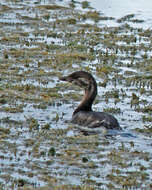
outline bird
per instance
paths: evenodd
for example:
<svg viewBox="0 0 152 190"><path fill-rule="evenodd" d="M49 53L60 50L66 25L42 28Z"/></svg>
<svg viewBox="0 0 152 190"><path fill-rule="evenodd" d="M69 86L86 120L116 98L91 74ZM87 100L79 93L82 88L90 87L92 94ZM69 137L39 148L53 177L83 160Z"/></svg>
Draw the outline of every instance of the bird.
<svg viewBox="0 0 152 190"><path fill-rule="evenodd" d="M88 72L84 71L76 71L66 76L60 77L59 80L68 82L76 85L84 89L85 92L83 97L82 100L78 106L74 111L72 117L72 123L77 124L81 126L86 126L89 128L97 128L102 127L106 129L110 129L121 130L121 128L117 120L114 116L110 114L105 112L101 112L93 111L92 109L92 105L96 97L97 93L97 85L96 81L92 75Z"/></svg>

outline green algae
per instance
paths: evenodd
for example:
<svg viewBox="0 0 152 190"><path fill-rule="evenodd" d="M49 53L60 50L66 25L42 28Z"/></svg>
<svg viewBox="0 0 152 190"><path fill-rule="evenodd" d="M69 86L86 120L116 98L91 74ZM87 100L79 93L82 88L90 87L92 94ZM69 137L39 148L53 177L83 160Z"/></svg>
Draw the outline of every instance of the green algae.
<svg viewBox="0 0 152 190"><path fill-rule="evenodd" d="M59 10L62 9L67 9L67 7L56 5L40 5L35 8L42 9L54 10L59 9Z"/></svg>
<svg viewBox="0 0 152 190"><path fill-rule="evenodd" d="M90 3L88 1L84 1L80 4L82 4L82 8L84 9L89 8L90 4L89 6Z"/></svg>

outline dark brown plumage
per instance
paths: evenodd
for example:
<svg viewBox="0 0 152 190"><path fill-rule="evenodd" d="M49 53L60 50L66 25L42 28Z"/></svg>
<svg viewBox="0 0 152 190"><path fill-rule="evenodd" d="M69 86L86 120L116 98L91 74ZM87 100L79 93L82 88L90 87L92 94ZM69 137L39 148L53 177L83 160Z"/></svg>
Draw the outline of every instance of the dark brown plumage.
<svg viewBox="0 0 152 190"><path fill-rule="evenodd" d="M110 114L108 113L102 112L98 112L92 111L92 105L95 98L97 94L97 85L95 80L91 74L87 72L83 71L77 71L65 77L61 77L60 80L65 81L76 84L77 85L85 89L85 94L81 102L78 106L73 113L72 120L72 122L77 124L93 128L101 127L105 127L107 129L116 129L120 130L121 129L119 124L116 118Z"/></svg>

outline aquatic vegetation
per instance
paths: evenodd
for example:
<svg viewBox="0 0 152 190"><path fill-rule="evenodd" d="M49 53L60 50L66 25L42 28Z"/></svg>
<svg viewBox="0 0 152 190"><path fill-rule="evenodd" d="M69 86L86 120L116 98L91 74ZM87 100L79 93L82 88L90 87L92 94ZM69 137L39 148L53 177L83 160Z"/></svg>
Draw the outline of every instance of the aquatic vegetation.
<svg viewBox="0 0 152 190"><path fill-rule="evenodd" d="M35 8L42 9L47 9L50 10L48 9L53 10L60 9L58 10L63 9L67 9L67 7L62 6L54 4L55 5L39 5Z"/></svg>

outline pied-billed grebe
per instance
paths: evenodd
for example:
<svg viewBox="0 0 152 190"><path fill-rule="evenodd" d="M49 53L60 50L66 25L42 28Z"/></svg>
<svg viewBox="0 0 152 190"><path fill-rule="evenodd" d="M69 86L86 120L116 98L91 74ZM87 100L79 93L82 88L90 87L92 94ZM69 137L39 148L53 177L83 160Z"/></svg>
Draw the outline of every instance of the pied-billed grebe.
<svg viewBox="0 0 152 190"><path fill-rule="evenodd" d="M116 118L109 114L104 112L98 112L92 111L92 105L95 98L97 94L97 85L95 80L91 74L87 72L83 71L77 71L65 77L61 77L60 80L65 81L69 81L67 82L73 83L85 89L85 94L81 102L78 106L73 113L72 119L72 123L89 127L93 128L100 127L104 127L107 129L121 129L118 122Z"/></svg>

